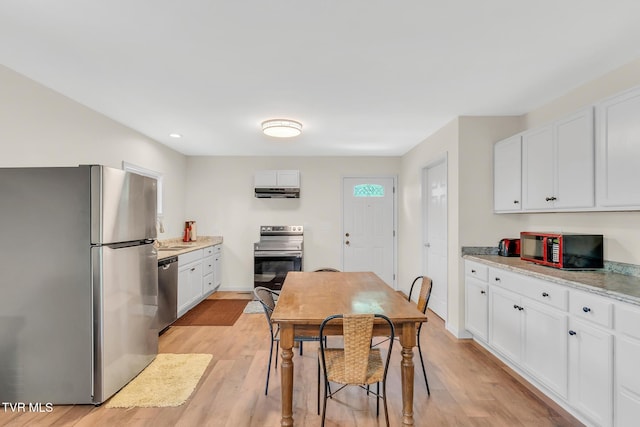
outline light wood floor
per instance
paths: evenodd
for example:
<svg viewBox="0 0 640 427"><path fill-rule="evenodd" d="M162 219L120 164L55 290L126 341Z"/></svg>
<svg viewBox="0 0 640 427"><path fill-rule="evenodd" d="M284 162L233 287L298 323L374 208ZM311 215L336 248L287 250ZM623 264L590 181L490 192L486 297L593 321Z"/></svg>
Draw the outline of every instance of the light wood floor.
<svg viewBox="0 0 640 427"><path fill-rule="evenodd" d="M213 358L198 386L186 404L176 408L109 409L90 405L55 406L52 413L11 413L0 406L0 426L200 426L251 427L276 427L280 425L280 383L279 372L272 371L268 397L263 394L269 345L268 331L264 314L243 314L233 327L173 327L160 337L160 353L211 353ZM457 340L445 331L443 321L430 312L429 323L423 328L422 341L426 356L431 393L428 398L416 353L414 361L416 365L414 408L416 426L575 426L581 424L552 402L524 384L523 380L477 344L467 340ZM320 418L316 413L316 343L305 343L303 357L295 353L294 418L296 426L320 426ZM384 426L384 417L375 418L375 399L369 399L359 388L342 391L343 396L328 402L326 427L348 426L367 427ZM401 410L399 350L394 349L388 380L390 420L392 426L399 426ZM217 292L212 298L251 298L251 294Z"/></svg>

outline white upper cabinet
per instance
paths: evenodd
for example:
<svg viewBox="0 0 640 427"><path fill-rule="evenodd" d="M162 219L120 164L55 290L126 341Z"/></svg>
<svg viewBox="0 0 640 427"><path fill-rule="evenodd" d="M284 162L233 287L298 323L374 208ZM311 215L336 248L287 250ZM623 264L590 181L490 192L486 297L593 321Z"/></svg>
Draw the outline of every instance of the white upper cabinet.
<svg viewBox="0 0 640 427"><path fill-rule="evenodd" d="M547 209L553 207L554 181L554 165L555 161L554 157L553 130L551 126L548 126L527 132L522 136L523 154L523 205L525 210L538 209Z"/></svg>
<svg viewBox="0 0 640 427"><path fill-rule="evenodd" d="M554 202L556 208L592 208L595 203L595 162L594 158L595 152L593 107L589 106L570 116L556 122L554 126L556 148L555 153L556 161L556 179L555 190L558 198Z"/></svg>
<svg viewBox="0 0 640 427"><path fill-rule="evenodd" d="M521 196L521 136L517 135L499 142L494 145L494 210L497 212L518 212L522 209Z"/></svg>
<svg viewBox="0 0 640 427"><path fill-rule="evenodd" d="M259 171L256 171L254 177L254 185L259 188L282 187L298 188L300 185L300 174L299 170L263 170Z"/></svg>
<svg viewBox="0 0 640 427"><path fill-rule="evenodd" d="M597 105L597 154L596 167L597 175L596 202L597 206L610 210L640 209L640 152L640 88L636 88L607 99Z"/></svg>
<svg viewBox="0 0 640 427"><path fill-rule="evenodd" d="M524 133L522 137L523 153L523 209L527 211L575 209L590 208L594 207L594 153L593 108L588 107L542 128L535 129Z"/></svg>

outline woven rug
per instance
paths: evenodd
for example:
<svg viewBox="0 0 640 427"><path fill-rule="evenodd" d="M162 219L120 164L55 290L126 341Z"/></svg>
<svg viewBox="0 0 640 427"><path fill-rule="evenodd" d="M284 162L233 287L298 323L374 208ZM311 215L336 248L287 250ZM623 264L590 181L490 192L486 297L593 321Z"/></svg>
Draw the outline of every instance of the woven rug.
<svg viewBox="0 0 640 427"><path fill-rule="evenodd" d="M242 313L249 300L245 299L205 299L176 321L172 326L233 326Z"/></svg>
<svg viewBox="0 0 640 427"><path fill-rule="evenodd" d="M262 313L264 313L264 310L260 302L256 301L250 301L245 307L243 312L247 314Z"/></svg>
<svg viewBox="0 0 640 427"><path fill-rule="evenodd" d="M158 354L154 360L136 377L107 402L106 408L157 407L175 407L184 404L195 388L212 358L212 354Z"/></svg>

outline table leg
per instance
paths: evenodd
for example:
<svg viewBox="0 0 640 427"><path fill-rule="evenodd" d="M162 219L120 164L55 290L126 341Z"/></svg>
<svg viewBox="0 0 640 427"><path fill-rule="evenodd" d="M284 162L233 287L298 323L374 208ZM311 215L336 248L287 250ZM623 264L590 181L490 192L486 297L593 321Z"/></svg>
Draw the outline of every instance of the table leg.
<svg viewBox="0 0 640 427"><path fill-rule="evenodd" d="M281 376L281 389L282 413L281 426L286 427L290 427L294 426L293 417L293 353L292 349L294 342L294 334L293 325L280 325L280 346L282 351Z"/></svg>
<svg viewBox="0 0 640 427"><path fill-rule="evenodd" d="M416 333L415 322L407 322L402 325L402 334L400 338L400 342L402 346L401 375L402 385L403 413L402 426L414 426L413 411L413 393L414 375L413 352L413 348L416 344Z"/></svg>

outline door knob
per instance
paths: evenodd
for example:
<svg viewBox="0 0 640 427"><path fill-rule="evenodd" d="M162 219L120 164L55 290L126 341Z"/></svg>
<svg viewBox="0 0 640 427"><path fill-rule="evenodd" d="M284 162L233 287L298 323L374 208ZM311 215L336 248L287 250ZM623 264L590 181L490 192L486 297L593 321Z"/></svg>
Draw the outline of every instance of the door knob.
<svg viewBox="0 0 640 427"><path fill-rule="evenodd" d="M347 240L346 242L345 240L345 244L348 245L351 243Z"/></svg>
<svg viewBox="0 0 640 427"><path fill-rule="evenodd" d="M347 232L345 235L345 237L349 237L351 235Z"/></svg>

